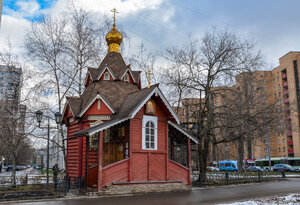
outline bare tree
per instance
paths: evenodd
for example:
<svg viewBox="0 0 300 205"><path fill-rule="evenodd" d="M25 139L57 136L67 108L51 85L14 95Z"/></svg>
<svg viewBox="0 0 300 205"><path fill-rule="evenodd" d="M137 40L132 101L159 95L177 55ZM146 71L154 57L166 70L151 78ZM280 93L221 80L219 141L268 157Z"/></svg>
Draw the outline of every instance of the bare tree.
<svg viewBox="0 0 300 205"><path fill-rule="evenodd" d="M207 32L201 40L191 40L181 48L173 48L166 51L165 57L169 61L170 65L166 70L171 70L175 68L180 68L184 74L186 73L181 81L185 82L185 86L191 91L193 97L200 98L197 110L193 113L193 117L197 119L196 124L197 130L195 137L199 140L198 149L200 172L205 173L210 152L210 147L213 137L214 139L215 113L215 107L213 104L213 97L217 91L212 88L222 86L230 85L233 81L233 77L241 72L256 69L261 65L261 57L259 53L255 52L253 44L245 40L241 40L241 38L235 34L227 31L219 31L214 29L211 31Z"/></svg>
<svg viewBox="0 0 300 205"><path fill-rule="evenodd" d="M80 95L83 91L85 81L86 67L98 64L104 52L103 45L103 35L107 28L107 21L98 18L89 13L71 6L69 12L63 13L56 18L48 16L41 22L34 22L28 31L26 36L25 47L29 57L38 69L36 74L40 79L40 85L39 90L44 97L49 97L41 109L50 113L54 113L58 111L62 113L63 105L65 101L65 97L69 95ZM62 145L58 145L62 148L65 160L66 160L65 133L60 125L59 128L62 140Z"/></svg>
<svg viewBox="0 0 300 205"><path fill-rule="evenodd" d="M6 85L2 91L1 89L0 106L0 142L1 146L0 155L5 156L7 162L12 163L12 184L16 186L16 164L26 165L23 163L29 163L32 151L32 143L28 137L28 134L32 131L25 129L27 113L26 103L30 100L32 92L27 92L22 95L22 89L24 85L24 80L28 80L29 75L26 75L22 72L20 60L14 52L10 43L8 43L8 50L5 49L0 52L0 61L3 79L1 79L2 83Z"/></svg>
<svg viewBox="0 0 300 205"><path fill-rule="evenodd" d="M237 155L239 170L243 170L243 160L248 152L247 158L251 158L252 154L252 144L255 139L262 139L267 134L270 128L275 129L274 123L278 116L277 107L276 103L268 98L272 97L266 91L266 87L262 84L258 78L259 76L257 72L245 72L236 77L236 84L227 90L226 94L223 92L220 99L221 104L219 104L217 112L217 118L218 126L215 131L216 137L216 144L224 142L237 142ZM246 146L247 150L244 150Z"/></svg>

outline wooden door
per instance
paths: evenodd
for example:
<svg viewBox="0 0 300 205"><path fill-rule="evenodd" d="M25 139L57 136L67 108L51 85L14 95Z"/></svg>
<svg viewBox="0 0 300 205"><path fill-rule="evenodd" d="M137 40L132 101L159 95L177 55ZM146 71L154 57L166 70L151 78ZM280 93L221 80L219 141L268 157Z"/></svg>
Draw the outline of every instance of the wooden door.
<svg viewBox="0 0 300 205"><path fill-rule="evenodd" d="M116 144L104 143L103 146L103 167L104 167L111 164L121 160L124 159L124 145L122 144Z"/></svg>

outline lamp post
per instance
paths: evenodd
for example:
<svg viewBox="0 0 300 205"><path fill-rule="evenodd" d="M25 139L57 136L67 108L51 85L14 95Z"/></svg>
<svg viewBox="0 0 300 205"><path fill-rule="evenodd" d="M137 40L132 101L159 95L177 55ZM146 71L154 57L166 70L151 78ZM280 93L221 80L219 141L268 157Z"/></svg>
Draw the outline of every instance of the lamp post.
<svg viewBox="0 0 300 205"><path fill-rule="evenodd" d="M47 135L47 168L46 169L47 173L47 181L46 185L47 191L49 188L49 149L50 127L50 119L51 118L47 117L48 118ZM43 112L39 110L35 112L37 120L39 124L39 128L40 126L40 124L42 120ZM55 120L57 124L61 124L62 114L60 112L56 112L55 115Z"/></svg>

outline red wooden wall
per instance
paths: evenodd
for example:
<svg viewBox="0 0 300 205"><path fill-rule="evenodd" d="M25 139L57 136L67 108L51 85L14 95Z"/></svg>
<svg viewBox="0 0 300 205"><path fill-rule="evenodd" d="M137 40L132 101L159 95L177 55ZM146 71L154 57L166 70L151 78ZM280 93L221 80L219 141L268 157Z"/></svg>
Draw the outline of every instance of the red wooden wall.
<svg viewBox="0 0 300 205"><path fill-rule="evenodd" d="M167 134L168 124L165 112L160 106L156 106L156 117L158 117L157 138L157 150L142 150L142 121L144 113L144 107L138 112L134 118L130 120L130 169L130 181L167 181L168 179L167 174L168 176L168 136ZM157 102L158 98L154 98L155 102Z"/></svg>

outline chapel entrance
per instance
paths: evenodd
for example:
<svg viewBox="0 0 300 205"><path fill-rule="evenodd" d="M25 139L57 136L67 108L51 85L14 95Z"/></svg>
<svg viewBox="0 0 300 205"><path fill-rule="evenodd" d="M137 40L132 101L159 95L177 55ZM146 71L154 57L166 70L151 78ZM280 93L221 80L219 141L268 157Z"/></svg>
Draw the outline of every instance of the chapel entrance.
<svg viewBox="0 0 300 205"><path fill-rule="evenodd" d="M130 123L126 122L116 126L112 127L103 131L103 153L102 157L103 161L103 167L107 166L114 163L124 159L128 158L129 138L129 124Z"/></svg>

